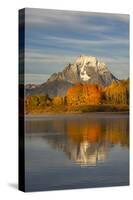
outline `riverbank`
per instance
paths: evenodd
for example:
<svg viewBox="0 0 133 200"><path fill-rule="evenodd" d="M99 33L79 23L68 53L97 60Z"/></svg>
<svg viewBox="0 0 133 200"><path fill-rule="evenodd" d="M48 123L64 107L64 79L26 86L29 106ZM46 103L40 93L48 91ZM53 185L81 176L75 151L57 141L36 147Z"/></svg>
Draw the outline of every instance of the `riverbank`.
<svg viewBox="0 0 133 200"><path fill-rule="evenodd" d="M110 119L114 118L118 119L119 118L126 118L124 117L128 118L129 116L129 112L125 112L127 111L123 112L99 112L83 113L59 113L61 114L56 113L34 114L29 114L25 116L25 119L28 120L42 120L40 119L45 120L43 119L48 120L52 120L56 118L57 119L63 120L66 119L74 119L86 117L84 118L89 119L101 119L99 118L105 119L110 118Z"/></svg>
<svg viewBox="0 0 133 200"><path fill-rule="evenodd" d="M46 107L43 109L36 109L28 110L26 113L26 115L42 115L49 114L47 115L54 114L74 114L91 113L118 113L122 112L127 113L129 112L129 106L127 105L112 105L103 104L99 105L90 105L74 106L68 106L70 107L64 106L56 106Z"/></svg>

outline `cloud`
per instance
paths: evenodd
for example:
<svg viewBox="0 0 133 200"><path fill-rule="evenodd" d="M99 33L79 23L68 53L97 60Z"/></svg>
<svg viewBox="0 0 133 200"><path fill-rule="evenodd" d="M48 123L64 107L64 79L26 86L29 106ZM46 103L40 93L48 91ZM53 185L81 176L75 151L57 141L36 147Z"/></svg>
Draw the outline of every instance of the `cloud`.
<svg viewBox="0 0 133 200"><path fill-rule="evenodd" d="M113 74L119 79L127 79L129 76L129 57L127 56L128 57L124 56L126 57L121 56L120 58L120 56L108 57L104 57L104 56L102 57L98 56L98 59L103 62L106 63L109 69L112 73Z"/></svg>
<svg viewBox="0 0 133 200"><path fill-rule="evenodd" d="M129 15L117 14L96 13L88 12L61 11L57 10L39 9L31 9L27 8L26 11L26 52L25 56L26 66L26 73L33 74L51 74L55 72L61 71L69 62L73 63L77 56L83 54L95 56L102 60L104 62L108 64L110 69L118 76L127 77L129 64L128 60L129 48ZM37 75L38 78L33 77L32 79L36 80L40 77ZM41 81L42 80L42 76L40 76ZM29 38L29 32L30 34L30 41Z"/></svg>
<svg viewBox="0 0 133 200"><path fill-rule="evenodd" d="M68 11L57 10L41 9L26 9L26 24L30 24L30 28L33 29L38 27L38 30L40 27L42 31L43 28L47 29L54 30L55 33L57 30L67 32L71 31L76 33L77 31L77 35L81 33L93 32L94 34L97 32L101 33L105 33L117 28L118 29L119 24L124 23L124 24L128 24L129 19L129 15L120 14L116 14L96 13L88 12Z"/></svg>
<svg viewBox="0 0 133 200"><path fill-rule="evenodd" d="M39 40L38 38L37 41L39 45L39 43L41 44L43 40L44 44L46 39L47 43L49 41L51 41L51 43L56 44L56 43L58 44L69 45L73 46L74 45L92 45L97 46L114 45L127 45L129 44L129 40L126 38L112 37L108 37L106 36L98 40L99 39L95 40L80 39L61 37L51 36L45 36L47 37L43 37Z"/></svg>
<svg viewBox="0 0 133 200"><path fill-rule="evenodd" d="M117 66L118 65L125 65L129 66L129 58L127 57L116 57L118 56L112 58L110 57L98 57L100 61L102 61L109 64Z"/></svg>
<svg viewBox="0 0 133 200"><path fill-rule="evenodd" d="M75 57L73 56L60 55L56 54L45 54L42 52L38 52L37 50L37 53L34 49L34 51L32 51L31 50L30 55L26 53L25 61L28 62L33 61L31 62L45 63L49 64L50 63L55 63L53 64L58 63L67 62Z"/></svg>
<svg viewBox="0 0 133 200"><path fill-rule="evenodd" d="M120 22L124 22L128 23L129 19L129 15L128 14L104 13L91 12L75 11L59 10L45 9L41 9L27 8L26 10L26 14L27 18L25 19L29 19L30 16L30 20L25 21L28 23L39 25L53 25L57 23L58 22L59 24L62 23L62 22L67 24L68 23L70 24L77 23L73 25L81 24L79 23L82 22L87 19L87 22L93 22L95 18L99 18L103 19L119 21ZM94 26L95 28L97 27L95 26Z"/></svg>
<svg viewBox="0 0 133 200"><path fill-rule="evenodd" d="M25 83L28 84L41 84L47 81L47 80L50 76L50 74L25 74Z"/></svg>

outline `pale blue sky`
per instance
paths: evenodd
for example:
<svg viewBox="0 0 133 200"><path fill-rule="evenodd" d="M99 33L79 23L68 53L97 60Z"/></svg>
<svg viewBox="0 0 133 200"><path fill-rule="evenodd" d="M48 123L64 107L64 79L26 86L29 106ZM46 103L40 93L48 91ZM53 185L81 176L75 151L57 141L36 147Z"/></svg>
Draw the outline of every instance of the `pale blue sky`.
<svg viewBox="0 0 133 200"><path fill-rule="evenodd" d="M116 77L121 79L125 79L129 77L129 16L120 14L109 14L95 13L85 12L63 11L54 10L36 9L32 9L26 8L26 26L25 43L26 52L25 56L26 68L25 70L26 74L26 83L41 83L45 82L52 73L61 71L69 63L73 63L78 56L82 54L95 56L102 61L106 63L111 71Z"/></svg>

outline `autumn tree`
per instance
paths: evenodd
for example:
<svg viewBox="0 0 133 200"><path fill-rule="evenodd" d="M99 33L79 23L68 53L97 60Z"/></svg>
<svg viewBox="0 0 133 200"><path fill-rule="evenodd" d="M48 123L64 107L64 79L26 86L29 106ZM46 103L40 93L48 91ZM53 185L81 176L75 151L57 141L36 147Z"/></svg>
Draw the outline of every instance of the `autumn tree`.
<svg viewBox="0 0 133 200"><path fill-rule="evenodd" d="M112 84L105 88L104 91L105 95L106 103L117 104L129 104L129 80L124 80L120 81L116 82L117 81L112 82Z"/></svg>
<svg viewBox="0 0 133 200"><path fill-rule="evenodd" d="M57 96L56 96L52 98L52 101L53 105L58 106L63 105L63 97Z"/></svg>
<svg viewBox="0 0 133 200"><path fill-rule="evenodd" d="M68 89L66 96L67 96L67 101L68 105L86 105L95 104L99 104L101 99L101 89L98 85L94 84L85 84L79 83L74 86Z"/></svg>
<svg viewBox="0 0 133 200"><path fill-rule="evenodd" d="M67 97L67 104L70 105L77 105L81 104L81 98L83 97L81 97L83 89L82 85L83 84L79 83L74 86L69 88L66 95Z"/></svg>
<svg viewBox="0 0 133 200"><path fill-rule="evenodd" d="M26 112L29 112L33 110L39 109L43 109L48 106L50 106L52 101L50 97L48 95L44 95L42 96L27 96L25 102Z"/></svg>
<svg viewBox="0 0 133 200"><path fill-rule="evenodd" d="M92 84L86 84L84 85L83 86L83 96L85 104L99 104L101 100L101 89L98 85Z"/></svg>

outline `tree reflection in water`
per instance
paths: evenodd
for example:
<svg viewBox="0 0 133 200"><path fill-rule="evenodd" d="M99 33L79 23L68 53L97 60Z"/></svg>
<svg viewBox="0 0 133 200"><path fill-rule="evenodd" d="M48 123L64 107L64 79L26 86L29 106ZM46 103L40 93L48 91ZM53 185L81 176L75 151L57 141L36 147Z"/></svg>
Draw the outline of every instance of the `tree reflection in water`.
<svg viewBox="0 0 133 200"><path fill-rule="evenodd" d="M41 137L45 139L50 146L59 151L63 151L70 160L82 166L96 166L98 162L103 162L106 160L107 154L114 145L118 145L124 148L129 148L129 122L128 117L124 118L121 118L100 118L96 119L92 118L86 119L88 118L70 119L62 119L38 121L32 121L28 122L26 126L32 134L37 133L41 133Z"/></svg>

